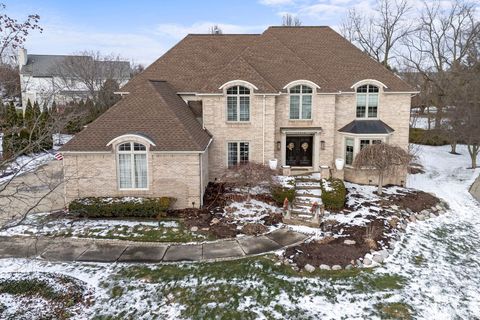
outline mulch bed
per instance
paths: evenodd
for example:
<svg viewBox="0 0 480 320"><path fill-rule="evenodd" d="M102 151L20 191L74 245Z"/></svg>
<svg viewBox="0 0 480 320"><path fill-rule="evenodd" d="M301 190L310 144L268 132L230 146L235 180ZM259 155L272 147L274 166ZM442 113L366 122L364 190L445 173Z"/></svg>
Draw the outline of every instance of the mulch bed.
<svg viewBox="0 0 480 320"><path fill-rule="evenodd" d="M421 191L414 191L416 192L411 192L401 196L395 195L390 196L387 200L393 202L390 204L395 204L402 208L408 208L414 212L420 212L423 210L428 209L440 202L438 198L428 193Z"/></svg>

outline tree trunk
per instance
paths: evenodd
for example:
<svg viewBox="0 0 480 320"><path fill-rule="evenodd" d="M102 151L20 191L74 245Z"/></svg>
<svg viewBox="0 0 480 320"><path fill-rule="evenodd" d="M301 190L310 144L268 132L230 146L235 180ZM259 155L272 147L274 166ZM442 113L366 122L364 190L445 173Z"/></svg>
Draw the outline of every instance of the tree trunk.
<svg viewBox="0 0 480 320"><path fill-rule="evenodd" d="M453 154L457 154L456 149L457 145L457 141L455 140L450 143L451 147L451 149L450 153Z"/></svg>
<svg viewBox="0 0 480 320"><path fill-rule="evenodd" d="M383 173L381 173L379 174L378 183L378 189L377 191L378 195L382 195L383 187Z"/></svg>
<svg viewBox="0 0 480 320"><path fill-rule="evenodd" d="M467 146L471 159L471 168L475 169L477 166L477 158L480 146L475 144L472 145L468 144Z"/></svg>

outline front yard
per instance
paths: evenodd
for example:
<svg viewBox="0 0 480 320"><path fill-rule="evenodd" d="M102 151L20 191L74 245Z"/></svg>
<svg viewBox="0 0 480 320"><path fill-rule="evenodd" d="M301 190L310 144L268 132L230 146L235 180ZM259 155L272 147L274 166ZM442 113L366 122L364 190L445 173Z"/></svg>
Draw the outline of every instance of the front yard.
<svg viewBox="0 0 480 320"><path fill-rule="evenodd" d="M310 319L393 318L400 319L423 318L473 318L480 314L480 300L477 293L480 282L480 252L478 246L480 231L480 215L476 215L478 204L468 193L467 189L480 170L466 170L469 156L461 147L462 156L449 155L447 147L421 147L420 160L426 173L409 176L408 186L435 194L446 200L450 208L446 214L406 224L404 233L390 223L394 215L404 224L403 205L413 208L420 202L430 207L429 197L410 199L404 188L388 188L384 200L372 193L375 188L346 184L349 191L348 207L341 212L329 213L324 219L336 221L332 229L322 228L294 227L310 234L314 240L323 241L329 237L334 239L326 244L343 244L344 240L356 240L360 247L367 226L374 221L380 221L386 232L376 243L380 249L387 246L390 238L396 241L384 263L375 268L356 268L336 271L315 269L312 273L303 270L302 263L280 250L274 254L231 261L188 264L107 264L14 259L0 259L0 315L5 318L36 319L42 309L43 317L85 319L215 318L228 319ZM100 219L91 225L81 219L73 222L66 219L61 224L51 221L38 228L30 221L8 232L23 234L30 233L61 236L62 229L69 229L70 236L109 237L122 236L122 230L128 230L128 236L148 237L141 230L182 229L179 221L142 222L110 221L102 226ZM265 223L277 210L274 205L263 202L259 196L249 203L235 197L224 212L217 212L215 225L233 224L239 233L245 224L260 223L270 230L282 225ZM191 224L186 224L182 230L191 235ZM33 288L25 292L11 288ZM59 306L47 311L45 305ZM197 226L200 231L202 220L196 220ZM205 241L197 238L189 241Z"/></svg>

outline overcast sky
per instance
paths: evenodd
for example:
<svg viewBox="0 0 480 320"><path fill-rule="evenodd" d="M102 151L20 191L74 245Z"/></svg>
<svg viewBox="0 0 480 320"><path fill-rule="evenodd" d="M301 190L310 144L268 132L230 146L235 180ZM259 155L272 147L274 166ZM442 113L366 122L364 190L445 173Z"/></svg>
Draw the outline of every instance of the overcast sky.
<svg viewBox="0 0 480 320"><path fill-rule="evenodd" d="M244 0L240 1L178 0L159 1L131 0L102 1L98 0L64 1L56 0L0 0L6 4L6 13L19 19L36 12L41 16L41 24L44 29L43 33L34 32L30 35L25 45L29 53L44 54L68 54L85 50L97 50L103 53L115 53L139 63L148 65L160 56L188 33L206 33L212 24L218 24L225 33L261 33L268 25L280 25L282 15L286 12L298 15L304 25L326 25L337 27L348 8L355 6L366 11L373 9L374 0Z"/></svg>

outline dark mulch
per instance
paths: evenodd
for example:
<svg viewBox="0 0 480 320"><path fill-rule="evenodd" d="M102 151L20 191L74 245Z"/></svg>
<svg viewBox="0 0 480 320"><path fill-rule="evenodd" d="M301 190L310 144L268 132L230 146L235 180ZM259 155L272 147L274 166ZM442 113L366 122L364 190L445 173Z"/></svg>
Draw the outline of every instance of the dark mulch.
<svg viewBox="0 0 480 320"><path fill-rule="evenodd" d="M264 225L269 226L276 225L283 222L283 215L280 213L271 213L261 219L263 221Z"/></svg>
<svg viewBox="0 0 480 320"><path fill-rule="evenodd" d="M221 221L219 223L215 224L210 227L210 233L214 235L215 237L220 239L223 238L233 238L237 236L240 232L237 228L237 225L233 223L228 223Z"/></svg>
<svg viewBox="0 0 480 320"><path fill-rule="evenodd" d="M428 209L435 205L439 203L439 199L431 194L421 191L411 192L406 194L400 195L391 195L388 199L391 203L403 208L408 208L414 212L419 212L423 210Z"/></svg>
<svg viewBox="0 0 480 320"><path fill-rule="evenodd" d="M265 225L258 223L248 223L242 227L242 233L248 235L259 235L264 233L268 231L268 229Z"/></svg>
<svg viewBox="0 0 480 320"><path fill-rule="evenodd" d="M333 226L332 231L338 234L342 228L342 233L346 237L334 238L327 238L320 241L313 241L309 243L304 243L294 247L288 248L285 253L285 257L290 259L300 267L304 267L307 263L317 267L321 264L331 265L330 266L338 264L344 267L359 258L364 257L366 253L370 252L370 249L380 249L382 245L388 243L388 234L391 227L382 220L378 219L373 221L367 226L353 226L337 225ZM347 245L342 242L347 239L356 241L356 245ZM367 235L373 239L367 240Z"/></svg>

